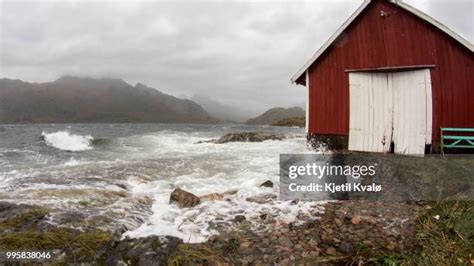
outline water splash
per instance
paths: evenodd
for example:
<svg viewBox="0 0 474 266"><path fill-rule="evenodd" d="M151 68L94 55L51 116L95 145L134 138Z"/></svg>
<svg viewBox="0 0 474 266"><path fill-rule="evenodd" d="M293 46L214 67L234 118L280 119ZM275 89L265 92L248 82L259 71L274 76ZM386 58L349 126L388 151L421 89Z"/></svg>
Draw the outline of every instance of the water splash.
<svg viewBox="0 0 474 266"><path fill-rule="evenodd" d="M54 147L61 150L68 151L82 151L89 150L93 149L92 145L93 137L89 135L76 135L72 134L67 131L57 131L59 132L49 133L42 132L42 136L47 145Z"/></svg>

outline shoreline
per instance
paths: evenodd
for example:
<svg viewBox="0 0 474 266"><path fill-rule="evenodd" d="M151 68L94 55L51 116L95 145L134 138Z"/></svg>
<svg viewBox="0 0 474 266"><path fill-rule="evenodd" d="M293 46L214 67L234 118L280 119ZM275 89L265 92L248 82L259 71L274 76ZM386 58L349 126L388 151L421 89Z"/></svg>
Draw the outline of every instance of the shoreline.
<svg viewBox="0 0 474 266"><path fill-rule="evenodd" d="M421 245L423 231L421 226L439 221L446 221L472 215L473 202L393 202L393 203L357 200L324 203L325 213L318 219L308 219L301 225L287 224L280 228L273 226L262 232L253 231L246 220L236 221L239 225L235 231L211 237L207 242L194 244L184 243L181 239L169 236L150 236L142 238L120 238L112 233L99 230L79 231L48 224L47 211L41 207L21 205L0 202L0 226L4 230L0 235L0 250L28 249L35 250L51 250L54 255L50 263L72 262L89 264L100 263L116 264L122 262L128 264L154 262L176 265L199 264L253 264L260 265L275 263L284 265L299 263L321 263L325 264L352 263L413 262L418 259L434 258L438 254L429 254L424 251L428 247ZM459 259L469 264L469 240L463 232L456 232L448 236L458 243L459 251L442 251L453 256L445 259ZM437 205L445 205L445 211L452 211L451 215L444 213L438 220L431 214L440 210ZM441 232L449 232L450 227L440 227ZM429 227L423 233L441 233L432 232L433 228ZM439 243L440 246L453 243Z"/></svg>

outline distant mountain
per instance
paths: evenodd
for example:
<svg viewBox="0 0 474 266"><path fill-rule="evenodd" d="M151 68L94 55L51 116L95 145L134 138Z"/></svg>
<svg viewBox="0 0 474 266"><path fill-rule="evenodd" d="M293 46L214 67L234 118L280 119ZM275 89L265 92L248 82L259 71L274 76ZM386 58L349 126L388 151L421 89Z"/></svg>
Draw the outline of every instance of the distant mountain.
<svg viewBox="0 0 474 266"><path fill-rule="evenodd" d="M302 108L298 107L293 107L289 108L272 108L268 110L261 115L251 119L247 120L246 124L255 125L271 125L282 119L297 117L303 117L305 116L305 112Z"/></svg>
<svg viewBox="0 0 474 266"><path fill-rule="evenodd" d="M219 121L212 117L199 105L193 101L180 99L151 88L139 83L134 87L119 79L98 79L64 76L53 82L41 83L29 83L18 80L0 79L0 123L94 123L98 122L111 123L145 123L150 122L173 123L214 123Z"/></svg>
<svg viewBox="0 0 474 266"><path fill-rule="evenodd" d="M210 98L206 96L198 95L194 95L191 100L199 104L212 116L221 120L226 121L241 122L245 122L248 118L253 115L243 108L239 108L233 105L225 104Z"/></svg>
<svg viewBox="0 0 474 266"><path fill-rule="evenodd" d="M270 124L273 126L277 126L296 127L305 127L305 117L303 116L299 116L301 117L295 117L287 118L279 120L274 123Z"/></svg>

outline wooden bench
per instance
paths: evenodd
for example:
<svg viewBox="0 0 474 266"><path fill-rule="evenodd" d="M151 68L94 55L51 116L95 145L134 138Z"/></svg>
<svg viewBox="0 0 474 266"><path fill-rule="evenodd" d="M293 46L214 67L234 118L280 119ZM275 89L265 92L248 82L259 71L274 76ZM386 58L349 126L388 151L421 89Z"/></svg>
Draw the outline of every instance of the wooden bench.
<svg viewBox="0 0 474 266"><path fill-rule="evenodd" d="M440 142L441 153L444 153L444 148L474 148L474 132L474 128L441 128L441 144ZM473 136L461 136L458 134L456 134L460 132L467 133L472 133Z"/></svg>

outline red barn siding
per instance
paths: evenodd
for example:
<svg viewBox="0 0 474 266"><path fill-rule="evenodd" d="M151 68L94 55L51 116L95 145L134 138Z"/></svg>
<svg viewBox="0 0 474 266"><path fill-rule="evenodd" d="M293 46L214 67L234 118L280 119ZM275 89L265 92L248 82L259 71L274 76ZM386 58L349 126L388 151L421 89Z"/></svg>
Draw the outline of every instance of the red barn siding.
<svg viewBox="0 0 474 266"><path fill-rule="evenodd" d="M435 65L431 70L433 109L433 141L439 141L439 127L474 127L474 69L473 53L446 34L435 27L412 14L388 2L379 0L371 3L318 59L309 69L309 110L310 114L308 129L310 133L323 134L348 135L349 128L349 93L348 74L344 70L387 67L397 67L419 65ZM379 16L381 10L389 12L389 16L383 17Z"/></svg>

